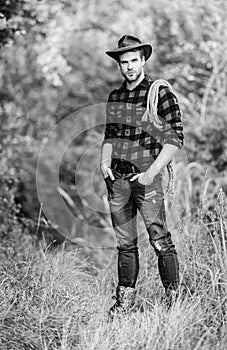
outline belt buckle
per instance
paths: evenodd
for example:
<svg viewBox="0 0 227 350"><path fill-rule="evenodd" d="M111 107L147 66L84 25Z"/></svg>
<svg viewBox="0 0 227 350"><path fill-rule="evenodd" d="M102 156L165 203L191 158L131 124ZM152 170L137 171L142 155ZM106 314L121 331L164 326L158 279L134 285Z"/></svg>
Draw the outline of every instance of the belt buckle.
<svg viewBox="0 0 227 350"><path fill-rule="evenodd" d="M127 164L127 160L126 162L124 159L120 159L114 164L113 169L114 170L118 171L123 177L131 173L138 173L137 169L136 168L133 164ZM123 168L124 170L121 169Z"/></svg>
<svg viewBox="0 0 227 350"><path fill-rule="evenodd" d="M122 175L123 175L123 174L120 168L119 164L115 163L117 164L114 164L113 169L114 170L118 172Z"/></svg>

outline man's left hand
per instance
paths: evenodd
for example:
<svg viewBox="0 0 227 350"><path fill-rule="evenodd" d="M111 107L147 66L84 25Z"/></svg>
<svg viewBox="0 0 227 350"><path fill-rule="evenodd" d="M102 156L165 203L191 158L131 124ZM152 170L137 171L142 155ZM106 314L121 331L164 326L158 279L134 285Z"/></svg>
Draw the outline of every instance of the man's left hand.
<svg viewBox="0 0 227 350"><path fill-rule="evenodd" d="M133 176L130 180L130 181L134 181L137 179L139 180L137 181L143 185L147 186L151 184L152 184L153 180L153 177L149 174L146 172L142 172L144 173L140 173Z"/></svg>

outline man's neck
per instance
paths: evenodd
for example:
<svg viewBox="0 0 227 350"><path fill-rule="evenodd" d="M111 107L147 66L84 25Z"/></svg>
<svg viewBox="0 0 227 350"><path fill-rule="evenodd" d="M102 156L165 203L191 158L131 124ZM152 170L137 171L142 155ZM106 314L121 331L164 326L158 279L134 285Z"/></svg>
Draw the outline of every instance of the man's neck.
<svg viewBox="0 0 227 350"><path fill-rule="evenodd" d="M126 86L128 90L133 90L136 86L140 84L140 82L144 79L145 75L143 71L142 71L141 75L139 77L136 81L130 82L126 81Z"/></svg>

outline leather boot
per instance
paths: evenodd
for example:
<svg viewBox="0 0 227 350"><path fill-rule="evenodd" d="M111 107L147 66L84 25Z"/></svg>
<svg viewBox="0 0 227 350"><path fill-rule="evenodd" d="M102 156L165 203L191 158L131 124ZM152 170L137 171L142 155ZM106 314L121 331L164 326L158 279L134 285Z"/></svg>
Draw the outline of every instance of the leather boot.
<svg viewBox="0 0 227 350"><path fill-rule="evenodd" d="M170 289L166 289L165 292L165 300L164 302L168 310L170 310L174 305L179 297L179 292L176 290Z"/></svg>
<svg viewBox="0 0 227 350"><path fill-rule="evenodd" d="M114 305L110 308L109 315L111 319L116 315L119 314L125 314L129 313L132 309L134 305L137 291L133 288L130 287L118 286L116 290L116 298L115 296L116 301Z"/></svg>

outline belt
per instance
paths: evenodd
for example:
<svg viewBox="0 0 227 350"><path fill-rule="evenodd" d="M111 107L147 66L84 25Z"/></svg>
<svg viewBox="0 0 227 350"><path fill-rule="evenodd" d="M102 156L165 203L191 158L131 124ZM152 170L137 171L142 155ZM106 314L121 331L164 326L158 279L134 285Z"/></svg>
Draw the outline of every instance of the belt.
<svg viewBox="0 0 227 350"><path fill-rule="evenodd" d="M140 173L141 171L133 164L126 160L122 159L117 159L113 158L111 164L112 171L113 170L117 171L122 174L136 173Z"/></svg>

